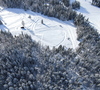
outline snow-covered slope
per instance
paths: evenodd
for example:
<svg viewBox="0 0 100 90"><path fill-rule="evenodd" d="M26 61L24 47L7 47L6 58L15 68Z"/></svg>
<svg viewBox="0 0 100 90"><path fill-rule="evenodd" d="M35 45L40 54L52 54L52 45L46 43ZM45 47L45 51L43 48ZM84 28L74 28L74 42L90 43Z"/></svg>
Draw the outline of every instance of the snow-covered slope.
<svg viewBox="0 0 100 90"><path fill-rule="evenodd" d="M80 2L81 6L80 10L78 10L78 12L83 14L83 15L87 17L85 18L89 18L90 24L95 27L98 31L100 34L100 8L99 8L96 6L91 5L92 0L76 0Z"/></svg>
<svg viewBox="0 0 100 90"><path fill-rule="evenodd" d="M78 45L76 30L76 29L72 22L68 21L68 22L61 21L57 19L45 16L38 13L35 13L31 11L25 11L21 9L1 9L0 13L0 17L4 24L5 25L1 25L0 28L7 31L7 30L11 30L9 31L14 35L18 35L23 32L23 33L27 33L27 34L31 35L32 39L38 41L42 41L40 42L44 45L48 45L52 48L53 46L58 47L59 45L63 45L67 47L67 48L71 48L75 49ZM23 20L25 24L25 29L21 29L22 23ZM41 21L42 19L44 24L41 23ZM30 14L31 18L29 18L29 16Z"/></svg>

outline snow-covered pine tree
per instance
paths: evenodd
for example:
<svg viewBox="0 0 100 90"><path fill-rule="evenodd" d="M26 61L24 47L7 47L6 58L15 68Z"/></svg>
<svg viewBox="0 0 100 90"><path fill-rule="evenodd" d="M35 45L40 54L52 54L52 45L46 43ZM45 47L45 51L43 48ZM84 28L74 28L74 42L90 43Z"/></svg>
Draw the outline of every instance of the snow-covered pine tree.
<svg viewBox="0 0 100 90"><path fill-rule="evenodd" d="M80 9L80 2L78 1L74 1L76 2L72 2L72 8L75 9Z"/></svg>
<svg viewBox="0 0 100 90"><path fill-rule="evenodd" d="M67 8L70 4L70 0L62 0L62 1Z"/></svg>

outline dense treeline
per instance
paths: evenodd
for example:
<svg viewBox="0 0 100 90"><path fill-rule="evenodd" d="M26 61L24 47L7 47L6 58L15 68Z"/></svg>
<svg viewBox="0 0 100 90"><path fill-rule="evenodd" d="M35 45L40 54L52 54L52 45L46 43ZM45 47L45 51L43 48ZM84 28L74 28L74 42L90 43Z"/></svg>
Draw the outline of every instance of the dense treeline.
<svg viewBox="0 0 100 90"><path fill-rule="evenodd" d="M8 33L6 32L1 31L0 34L0 89L3 90L9 89L10 90L73 90L71 89L78 90L88 89L95 90L99 90L98 88L100 81L99 79L100 75L100 60L99 62L100 57L99 52L97 56L95 56L95 51L96 50L91 50L92 47L86 47L87 44L85 44L90 40L87 41L83 41L86 42L86 43L82 43L81 42L80 47L77 52L78 53L73 52L72 49L65 50L63 46L59 46L58 49L54 48L51 50L50 51L49 47L43 47L38 43L37 43L34 41L32 41L31 37L26 34L26 35L21 34L21 35L13 37L8 31ZM100 41L94 47L98 52L99 50L95 48L100 47L99 45ZM94 51L93 55L91 52ZM89 44L90 45L91 45L90 41ZM84 45L85 47L83 50Z"/></svg>
<svg viewBox="0 0 100 90"><path fill-rule="evenodd" d="M79 48L77 50L77 55L81 56L80 57L78 63L79 67L80 65L82 69L83 67L83 71L85 70L86 70L85 74L84 72L81 73L82 77L86 80L87 80L88 84L88 87L91 86L90 83L94 83L95 89L93 90L99 90L100 86L100 34L97 34L99 33L95 30L97 29L95 29L88 24L84 25L86 24L82 24L78 26L77 25L77 30L78 40L80 41ZM82 81L85 83L86 83L84 80ZM81 70L80 68L79 73ZM92 81L92 82L90 81L91 79Z"/></svg>
<svg viewBox="0 0 100 90"><path fill-rule="evenodd" d="M77 38L80 42L79 47L76 52L77 54L78 56L79 54L79 59L77 65L79 66L77 67L81 67L81 69L79 68L78 70L78 74L79 72L82 76L84 78L83 83L83 84L87 84L86 82L87 80L88 84L87 87L90 87L91 86L92 88L91 83L95 85L93 86L96 87L92 90L99 90L100 88L100 34L98 34L97 30L89 24L89 23L88 19L84 19L86 18L81 14L79 14L79 15L75 17L74 22L74 23L77 27L77 32L78 38ZM84 71L81 73L80 73L81 71L82 70ZM85 71L85 73L83 72ZM85 79L86 81L84 81ZM92 83L91 81L92 79Z"/></svg>
<svg viewBox="0 0 100 90"><path fill-rule="evenodd" d="M9 33L3 32L1 30L0 37L0 66L0 88L12 90L16 88L16 90L23 90L21 89L28 90L73 90L71 89L78 90L99 90L100 86L100 36L96 30L89 23L88 19L84 19L86 18L81 14L78 15L75 11L73 11L69 4L65 2L65 0L60 0L63 2L59 2L59 0L41 0L42 4L40 2L39 6L42 8L38 8L37 7L39 0L34 0L34 5L32 1L31 3L34 7L28 7L28 5L30 1L29 0L25 0L23 4L20 2L24 1L17 0L17 1L21 3L19 7L18 5L18 8L30 9L30 10L40 12L46 15L56 17L62 20L69 20L73 19L73 21L77 28L77 32L78 38L76 38L80 41L79 48L78 47L75 53L72 49L65 50L63 46L59 46L59 49L53 48L53 50L50 50L49 47L44 48L38 43L32 41L30 36L21 34L20 36L14 37ZM14 1L12 1L13 4L6 2L9 0L5 0L3 1L9 5L6 6L11 7L17 7L14 4ZM57 8L58 11L53 13L54 8ZM52 1L51 3L49 2ZM22 6L25 5L24 7Z"/></svg>
<svg viewBox="0 0 100 90"><path fill-rule="evenodd" d="M8 0L10 1L6 0L1 1L6 4L4 5L9 8L23 8L25 10L31 10L35 12L40 12L40 13L51 17L55 17L61 20L70 20L75 18L76 14L76 12L72 10L72 8L76 9L80 8L80 3L77 1L76 1L72 3L74 4L70 5L70 0L40 0L42 1L38 0Z"/></svg>

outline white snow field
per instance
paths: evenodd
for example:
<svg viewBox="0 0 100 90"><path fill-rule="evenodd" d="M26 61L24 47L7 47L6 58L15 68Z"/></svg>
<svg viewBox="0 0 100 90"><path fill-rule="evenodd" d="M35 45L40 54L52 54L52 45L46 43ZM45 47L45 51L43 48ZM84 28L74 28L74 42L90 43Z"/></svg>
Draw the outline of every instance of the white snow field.
<svg viewBox="0 0 100 90"><path fill-rule="evenodd" d="M96 6L91 5L92 1L93 0L76 0L80 2L81 6L81 7L78 11L78 12L83 14L83 15L87 17L85 18L89 18L90 24L98 30L98 33L100 33L100 8Z"/></svg>
<svg viewBox="0 0 100 90"><path fill-rule="evenodd" d="M18 35L23 32L24 33L28 33L26 34L31 35L32 39L37 41L41 41L41 44L44 45L49 45L51 49L53 46L58 47L59 45L63 45L67 48L73 48L74 50L78 47L78 43L79 43L77 40L76 27L74 26L72 21L61 21L57 19L52 17L48 17L40 14L41 13L35 13L31 11L25 11L21 9L10 9L12 8L6 9L2 9L1 7L0 14L0 18L2 21L4 25L0 25L0 29L2 29L8 31L8 30L14 35ZM24 21L25 25L25 29L21 29L22 25L22 21ZM43 24L42 25L41 20L43 20ZM31 18L28 17L31 16Z"/></svg>

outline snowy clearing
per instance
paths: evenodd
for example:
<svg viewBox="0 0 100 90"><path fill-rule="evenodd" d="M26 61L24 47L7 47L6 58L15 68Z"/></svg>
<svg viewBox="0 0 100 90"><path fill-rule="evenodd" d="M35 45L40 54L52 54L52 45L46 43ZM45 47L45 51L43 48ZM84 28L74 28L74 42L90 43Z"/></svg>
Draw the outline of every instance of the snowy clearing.
<svg viewBox="0 0 100 90"><path fill-rule="evenodd" d="M14 9L8 8L10 9L1 9L0 12L0 18L2 21L4 25L1 25L0 28L7 31L9 30L13 35L18 35L23 32L23 33L27 33L27 34L31 35L32 39L38 41L42 41L40 42L44 45L49 45L51 49L53 46L58 47L59 45L63 45L67 47L67 48L71 48L76 49L74 48L78 47L78 44L76 30L75 26L74 26L72 21L61 21L55 18L49 17L42 15L39 13L35 13L31 11L25 11L21 9ZM25 29L21 29L22 25L22 21L24 21L25 27L24 25ZM41 20L43 20L43 24L42 25ZM31 18L28 17L31 16Z"/></svg>

